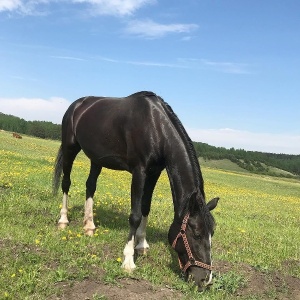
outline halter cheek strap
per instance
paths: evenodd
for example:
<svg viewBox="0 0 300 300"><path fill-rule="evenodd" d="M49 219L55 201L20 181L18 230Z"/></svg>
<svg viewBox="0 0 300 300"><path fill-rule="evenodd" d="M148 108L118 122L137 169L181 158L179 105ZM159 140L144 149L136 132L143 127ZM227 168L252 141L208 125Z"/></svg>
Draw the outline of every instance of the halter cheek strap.
<svg viewBox="0 0 300 300"><path fill-rule="evenodd" d="M182 237L184 245L188 255L189 259L185 265L183 266L182 262L181 262L180 258L178 258L180 267L183 272L185 273L190 266L197 266L202 268L207 269L212 271L213 267L212 266L196 260L195 259L191 251L186 234L186 230L187 224L189 217L189 213L187 213L184 218L182 223L180 232L179 232L171 246L175 249L178 238Z"/></svg>

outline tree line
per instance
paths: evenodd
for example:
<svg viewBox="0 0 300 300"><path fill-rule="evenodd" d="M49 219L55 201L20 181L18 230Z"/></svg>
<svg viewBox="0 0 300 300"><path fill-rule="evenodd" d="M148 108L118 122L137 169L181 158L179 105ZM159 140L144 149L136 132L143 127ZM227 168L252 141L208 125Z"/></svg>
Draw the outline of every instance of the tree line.
<svg viewBox="0 0 300 300"><path fill-rule="evenodd" d="M253 151L248 151L241 149L235 149L233 148L227 149L223 147L217 147L209 145L205 143L198 142L194 142L195 149L198 157L202 157L207 160L216 160L227 159L235 163L241 167L251 172L263 174L274 175L270 169L272 167L280 169L291 173L295 175L300 175L300 155L278 154ZM288 175L284 176L292 177Z"/></svg>
<svg viewBox="0 0 300 300"><path fill-rule="evenodd" d="M21 118L10 115L5 115L7 114L0 113L0 129L13 132L17 132L17 133L29 135L45 139L49 139L60 140L61 138L61 125L55 124L51 122L41 121L27 121Z"/></svg>
<svg viewBox="0 0 300 300"><path fill-rule="evenodd" d="M275 175L279 174L273 174L269 167L274 167L291 173L300 176L300 155L295 155L279 154L250 151L239 149L219 147L212 146L205 143L197 142L193 142L196 152L198 157L202 157L207 160L218 160L227 159L235 163L248 171L262 174ZM0 113L0 129L4 130L33 136L45 139L61 140L61 125L55 124L51 122L39 121L27 121L18 117L13 116Z"/></svg>

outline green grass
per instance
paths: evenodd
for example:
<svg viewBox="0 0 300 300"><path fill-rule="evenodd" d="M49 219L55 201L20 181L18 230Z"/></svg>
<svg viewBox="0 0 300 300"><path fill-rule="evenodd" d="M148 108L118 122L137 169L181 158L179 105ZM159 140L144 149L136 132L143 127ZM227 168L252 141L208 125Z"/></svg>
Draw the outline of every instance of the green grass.
<svg viewBox="0 0 300 300"><path fill-rule="evenodd" d="M20 140L12 138L8 132L0 132L0 277L0 299L45 299L61 293L59 283L74 283L88 278L100 280L108 284L116 284L120 278L132 277L145 279L158 286L169 286L176 290L181 291L186 299L236 299L235 291L247 285L247 274L237 266L242 263L249 265L262 272L268 273L276 271L300 278L299 257L300 216L299 181L260 176L235 170L219 170L206 167L202 168L207 199L217 196L222 197L214 213L218 225L213 241L213 255L215 261L227 261L234 267L228 272L215 274L215 283L210 291L200 294L194 291L194 287L183 281L180 275L177 259L167 242L167 232L173 216L173 210L170 189L166 174L162 174L155 190L147 234L151 249L146 257L138 257L136 263L138 267L134 273L130 275L122 271L120 261L128 232L128 217L130 209L130 174L104 169L100 177L95 198L95 222L98 228L93 238L84 236L82 227L85 192L85 181L89 170L89 162L82 153L75 161L72 177L69 212L70 226L64 231L57 230L57 223L61 202L61 195L53 197L51 188L52 168L59 145L57 141L43 140L25 136ZM93 299L107 299L103 294L95 294ZM289 268L284 268L287 261L296 263ZM239 299L251 299L246 297Z"/></svg>

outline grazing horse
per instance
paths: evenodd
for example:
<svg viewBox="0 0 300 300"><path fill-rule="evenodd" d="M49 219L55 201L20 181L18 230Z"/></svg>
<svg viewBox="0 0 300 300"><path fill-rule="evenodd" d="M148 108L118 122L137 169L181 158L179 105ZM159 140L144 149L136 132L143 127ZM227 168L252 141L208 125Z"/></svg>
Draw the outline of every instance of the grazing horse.
<svg viewBox="0 0 300 300"><path fill-rule="evenodd" d="M18 139L22 139L22 136L17 133L13 132L12 136Z"/></svg>
<svg viewBox="0 0 300 300"><path fill-rule="evenodd" d="M96 183L102 167L117 170L126 170L132 174L131 193L131 212L129 218L130 231L124 250L123 268L130 271L136 267L134 261L134 251L143 252L148 250L149 246L146 239L146 227L154 188L163 169L167 170L171 188L174 208L174 218L169 230L168 237L170 243L177 253L180 266L187 279L194 281L200 291L212 281L211 238L214 232L215 223L210 211L216 207L219 198L215 198L206 204L202 176L195 150L191 141L182 124L171 108L162 98L151 92L139 92L124 98L98 97L88 97L80 98L70 105L65 114L62 121L62 142L56 160L53 181L54 193L58 190L61 175L63 172L62 185L63 197L59 223L59 228L65 228L69 222L67 216L68 193L71 184L70 177L73 162L77 154L82 150L90 160L90 171L86 184L86 196L84 220L84 230L87 235L93 235L95 228L93 217L93 197L96 190Z"/></svg>

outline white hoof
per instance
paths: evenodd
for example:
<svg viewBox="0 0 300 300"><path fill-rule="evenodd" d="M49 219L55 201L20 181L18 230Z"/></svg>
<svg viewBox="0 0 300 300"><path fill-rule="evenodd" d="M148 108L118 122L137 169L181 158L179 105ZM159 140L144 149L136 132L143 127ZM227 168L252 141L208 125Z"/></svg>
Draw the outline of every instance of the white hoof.
<svg viewBox="0 0 300 300"><path fill-rule="evenodd" d="M94 229L84 229L85 233L85 235L89 236L93 236L95 231L95 227Z"/></svg>
<svg viewBox="0 0 300 300"><path fill-rule="evenodd" d="M133 272L133 271L136 267L135 262L134 264L133 258L129 260L126 260L126 258L122 264L122 267L125 271L129 273Z"/></svg>
<svg viewBox="0 0 300 300"><path fill-rule="evenodd" d="M59 222L58 225L58 229L62 230L66 229L66 227L70 224L68 223L63 223Z"/></svg>

